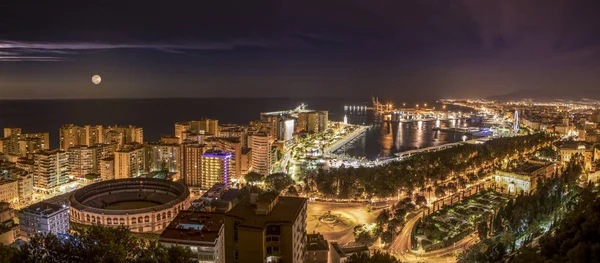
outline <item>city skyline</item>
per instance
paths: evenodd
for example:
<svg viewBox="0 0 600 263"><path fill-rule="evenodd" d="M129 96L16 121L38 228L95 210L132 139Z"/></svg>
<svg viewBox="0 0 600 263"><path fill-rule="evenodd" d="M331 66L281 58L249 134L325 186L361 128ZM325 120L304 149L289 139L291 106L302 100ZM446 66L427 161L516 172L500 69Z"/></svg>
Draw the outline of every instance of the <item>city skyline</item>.
<svg viewBox="0 0 600 263"><path fill-rule="evenodd" d="M592 233L600 233L600 38L599 0L352 0L96 1L64 0L51 2L0 0L0 155L0 262L255 263L395 263L600 262L600 240Z"/></svg>

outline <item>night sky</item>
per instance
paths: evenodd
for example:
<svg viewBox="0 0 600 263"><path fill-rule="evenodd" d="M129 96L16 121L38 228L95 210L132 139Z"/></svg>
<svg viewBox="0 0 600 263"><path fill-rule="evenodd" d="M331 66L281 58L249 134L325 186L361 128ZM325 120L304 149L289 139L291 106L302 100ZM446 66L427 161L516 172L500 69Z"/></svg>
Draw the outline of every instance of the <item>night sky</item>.
<svg viewBox="0 0 600 263"><path fill-rule="evenodd" d="M472 96L482 97L532 89L559 97L600 97L600 0L291 0L139 1L135 0L103 1L62 0L58 1L4 0L0 2L0 99L25 98L102 98L189 97L364 97L374 94L381 97L411 99ZM95 74L103 76L101 85L93 85L90 77Z"/></svg>

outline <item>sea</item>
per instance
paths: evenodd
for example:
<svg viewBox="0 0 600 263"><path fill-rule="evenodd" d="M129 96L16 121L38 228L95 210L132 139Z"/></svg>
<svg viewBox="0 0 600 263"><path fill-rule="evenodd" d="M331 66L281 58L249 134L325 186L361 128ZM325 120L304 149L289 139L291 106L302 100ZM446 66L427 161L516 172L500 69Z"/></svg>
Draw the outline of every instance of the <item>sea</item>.
<svg viewBox="0 0 600 263"><path fill-rule="evenodd" d="M59 143L59 129L63 124L92 125L132 125L144 128L144 141L158 141L162 135L174 135L174 122L205 118L218 119L220 124L247 124L253 120L258 120L262 112L292 109L303 103L310 109L329 111L329 120L342 121L347 118L348 123L373 126L368 133L358 141L345 149L349 155L365 157L371 159L407 150L442 144L462 140L462 135L432 130L433 126L446 127L466 126L461 121L434 123L436 122L406 123L377 123L371 111L364 109L372 103L368 100L333 98L303 99L283 98L181 98L179 99L82 99L60 100L0 100L0 128L11 127L20 127L24 133L35 132L50 132L50 148L57 148ZM436 101L426 102L435 105ZM413 103L427 103L425 102L409 102Z"/></svg>

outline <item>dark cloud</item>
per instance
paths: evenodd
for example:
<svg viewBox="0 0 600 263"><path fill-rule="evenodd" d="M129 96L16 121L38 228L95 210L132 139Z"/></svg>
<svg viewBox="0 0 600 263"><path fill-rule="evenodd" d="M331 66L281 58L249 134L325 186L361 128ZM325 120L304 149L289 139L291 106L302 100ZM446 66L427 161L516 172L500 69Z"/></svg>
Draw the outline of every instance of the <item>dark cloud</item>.
<svg viewBox="0 0 600 263"><path fill-rule="evenodd" d="M421 96L414 91L424 91L428 95L482 95L503 93L507 90L540 85L549 89L562 89L574 82L578 86L572 89L589 90L600 83L592 72L598 68L600 40L600 20L596 18L600 3L596 0L431 0L398 1L394 0L299 0L143 1L104 1L93 4L78 0L44 1L7 0L0 2L0 81L0 93L7 96L14 94L54 96L99 96L91 91L75 90L76 77L98 71L111 72L121 85L105 92L102 96L161 96L174 94L179 96L286 95L326 95L382 93L391 96ZM42 93L20 91L38 85L50 87ZM48 68L49 63L62 70ZM20 89L6 88L9 84Z"/></svg>

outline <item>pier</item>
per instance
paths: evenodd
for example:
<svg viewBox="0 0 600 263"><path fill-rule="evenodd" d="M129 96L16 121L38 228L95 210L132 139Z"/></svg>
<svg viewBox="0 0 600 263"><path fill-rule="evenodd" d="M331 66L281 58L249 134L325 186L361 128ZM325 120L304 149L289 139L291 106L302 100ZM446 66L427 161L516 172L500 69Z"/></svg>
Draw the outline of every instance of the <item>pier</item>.
<svg viewBox="0 0 600 263"><path fill-rule="evenodd" d="M337 140L332 144L326 147L323 151L325 155L329 155L335 152L341 148L345 145L352 142L357 138L365 134L366 132L370 127L371 126L359 126L357 129L341 138L342 139Z"/></svg>

